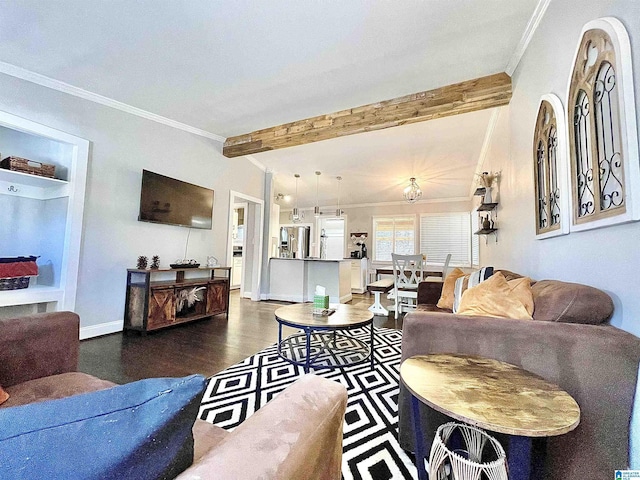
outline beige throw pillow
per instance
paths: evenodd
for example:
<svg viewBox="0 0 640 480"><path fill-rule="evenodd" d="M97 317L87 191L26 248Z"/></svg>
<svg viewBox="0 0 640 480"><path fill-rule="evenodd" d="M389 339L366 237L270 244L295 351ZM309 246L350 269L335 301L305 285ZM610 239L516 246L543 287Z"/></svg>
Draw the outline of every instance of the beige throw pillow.
<svg viewBox="0 0 640 480"><path fill-rule="evenodd" d="M530 285L530 279L525 277L507 282L505 277L498 271L488 279L474 287L467 289L462 295L459 308L457 313L461 315L476 316L487 316L500 318L523 319L532 320L533 306L533 297Z"/></svg>
<svg viewBox="0 0 640 480"><path fill-rule="evenodd" d="M452 310L454 301L454 291L456 280L461 277L465 276L465 273L460 268L456 268L445 278L442 289L441 296L437 304L437 307L440 308Z"/></svg>
<svg viewBox="0 0 640 480"><path fill-rule="evenodd" d="M9 394L3 389L1 385L0 386L0 404L4 403L5 401L9 399Z"/></svg>
<svg viewBox="0 0 640 480"><path fill-rule="evenodd" d="M520 300L526 309L530 316L532 316L534 312L534 303L531 285L531 279L528 277L522 277L512 280L508 280L507 283L511 291L511 294L516 298Z"/></svg>

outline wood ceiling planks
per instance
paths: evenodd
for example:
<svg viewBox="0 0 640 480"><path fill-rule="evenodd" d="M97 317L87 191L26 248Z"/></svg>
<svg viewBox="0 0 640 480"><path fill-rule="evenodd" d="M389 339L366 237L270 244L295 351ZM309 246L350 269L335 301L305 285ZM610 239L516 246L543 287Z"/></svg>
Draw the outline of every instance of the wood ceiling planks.
<svg viewBox="0 0 640 480"><path fill-rule="evenodd" d="M325 140L358 133L377 130L495 107L507 105L511 98L512 91L511 78L505 73L499 73L397 98L280 125L237 136L227 138L224 144L223 153L226 157L235 157Z"/></svg>

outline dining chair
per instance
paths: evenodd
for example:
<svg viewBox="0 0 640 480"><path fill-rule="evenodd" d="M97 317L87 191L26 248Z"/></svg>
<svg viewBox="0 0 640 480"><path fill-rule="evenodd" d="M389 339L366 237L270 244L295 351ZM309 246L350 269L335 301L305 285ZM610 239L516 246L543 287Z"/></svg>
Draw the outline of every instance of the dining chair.
<svg viewBox="0 0 640 480"><path fill-rule="evenodd" d="M449 265L451 260L452 254L447 254L441 273L435 271L430 275L428 274L431 273L427 271L427 275L429 275L425 279L425 281L436 282L443 282L447 275L449 269Z"/></svg>
<svg viewBox="0 0 640 480"><path fill-rule="evenodd" d="M397 319L399 314L406 308L407 310L414 308L417 301L417 297L418 283L423 280L424 264L423 255L403 255L392 253L392 259L394 275L394 289L395 319Z"/></svg>
<svg viewBox="0 0 640 480"><path fill-rule="evenodd" d="M450 252L446 257L443 267L442 274L442 278L444 282L445 277L446 278L449 265L452 255Z"/></svg>

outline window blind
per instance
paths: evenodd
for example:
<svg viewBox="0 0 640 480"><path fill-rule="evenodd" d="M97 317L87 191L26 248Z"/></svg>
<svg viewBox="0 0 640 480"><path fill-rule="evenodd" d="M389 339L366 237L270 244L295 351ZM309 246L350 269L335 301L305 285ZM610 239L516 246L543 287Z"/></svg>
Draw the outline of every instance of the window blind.
<svg viewBox="0 0 640 480"><path fill-rule="evenodd" d="M374 238L373 247L373 257L374 261L391 261L391 253L408 254L413 254L415 251L415 217L411 216L399 216L397 217L374 217L373 222L373 234Z"/></svg>
<svg viewBox="0 0 640 480"><path fill-rule="evenodd" d="M420 252L426 255L428 263L444 263L447 255L452 254L450 265L457 266L470 266L472 262L472 244L471 217L470 212L462 212L458 213L430 214L420 215Z"/></svg>

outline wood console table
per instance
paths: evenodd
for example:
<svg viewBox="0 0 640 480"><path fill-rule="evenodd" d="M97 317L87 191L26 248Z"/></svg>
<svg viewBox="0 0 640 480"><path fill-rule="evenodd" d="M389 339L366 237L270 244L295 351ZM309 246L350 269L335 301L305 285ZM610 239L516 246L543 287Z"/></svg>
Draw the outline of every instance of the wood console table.
<svg viewBox="0 0 640 480"><path fill-rule="evenodd" d="M135 330L143 333L224 313L228 316L231 267L203 267L199 268L145 270L127 269L127 284L125 305L124 326L125 330ZM190 307L186 304L178 311L179 297L194 292L194 288L199 300ZM168 272L175 273L175 279L151 281L151 276L163 273L168 277ZM187 272L201 273L206 272L207 276L186 277ZM224 272L224 276L216 276L216 272Z"/></svg>

